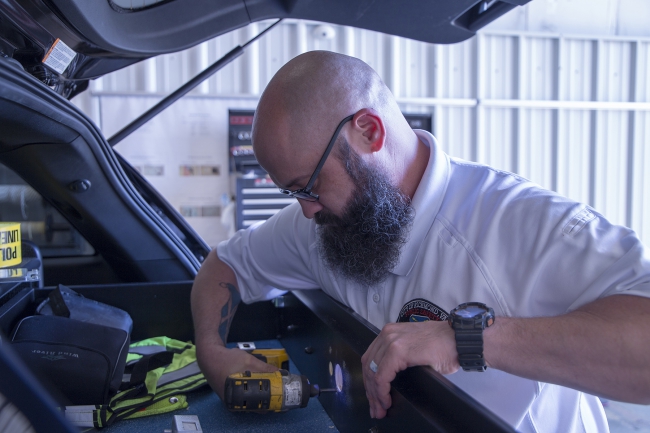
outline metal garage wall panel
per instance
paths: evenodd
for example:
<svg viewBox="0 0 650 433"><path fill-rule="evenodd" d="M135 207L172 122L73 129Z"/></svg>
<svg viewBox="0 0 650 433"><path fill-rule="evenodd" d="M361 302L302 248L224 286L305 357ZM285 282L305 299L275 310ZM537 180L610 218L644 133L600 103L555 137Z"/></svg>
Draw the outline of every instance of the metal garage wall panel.
<svg viewBox="0 0 650 433"><path fill-rule="evenodd" d="M296 55L307 50L306 26L290 26L283 25L271 31L264 37L254 44L259 44L259 58L258 62L259 74L258 93L262 91L273 76L283 65ZM262 31L267 25L258 25L258 32Z"/></svg>
<svg viewBox="0 0 650 433"><path fill-rule="evenodd" d="M188 51L167 55L160 59L158 66L158 90L164 93L170 93L175 88L179 86L183 83L183 78L188 75L187 71L190 69L190 65L185 64L189 55ZM226 70L224 73L228 73Z"/></svg>
<svg viewBox="0 0 650 433"><path fill-rule="evenodd" d="M390 65L391 52L386 49L386 40L389 36L379 33L357 29L354 29L353 35L355 43L353 52L346 52L346 54L355 56L361 59L367 63L385 80L387 76L386 70Z"/></svg>
<svg viewBox="0 0 650 433"><path fill-rule="evenodd" d="M469 40L459 44L435 46L435 64L434 68L436 85L434 91L429 96L441 98L476 98L477 93L476 84L476 68L477 52L476 54L477 39L473 38Z"/></svg>
<svg viewBox="0 0 650 433"><path fill-rule="evenodd" d="M517 113L516 110L507 108L489 108L484 110L483 118L484 122L483 128L479 129L479 133L481 136L477 150L477 161L483 163L490 165L498 169L509 171L514 171L514 161L513 152L515 148L514 144L516 139L516 134L515 130Z"/></svg>
<svg viewBox="0 0 650 433"><path fill-rule="evenodd" d="M332 50L360 58L374 68L397 97L403 112L432 113L434 135L450 155L486 163L505 170L513 171L559 193L591 205L615 222L633 226L650 245L650 192L643 191L650 179L644 168L650 166L650 39L636 37L590 36L486 30L464 43L449 45L432 45L369 31L329 25L330 35L323 36L321 23L287 19L264 37L248 47L245 54L192 92L193 96L244 101L253 106L271 78L281 66L300 53L316 49ZM163 95L169 93L239 44L243 44L274 21L254 24L206 42L189 50L148 60L93 81L91 97L96 101L78 103L97 115L100 95ZM228 140L224 137L215 137L215 141Z"/></svg>
<svg viewBox="0 0 650 433"><path fill-rule="evenodd" d="M636 45L637 48L636 53L636 78L635 83L636 91L635 98L637 102L650 102L650 42L643 42L639 41Z"/></svg>
<svg viewBox="0 0 650 433"><path fill-rule="evenodd" d="M631 100L630 88L631 68L631 54L632 42L626 41L604 41L598 41L598 76L597 95L596 100L601 101L611 101L622 102Z"/></svg>
<svg viewBox="0 0 650 433"><path fill-rule="evenodd" d="M482 44L485 51L483 64L480 67L480 73L482 77L483 84L479 98L504 99L513 99L517 97L517 82L518 84L517 63L518 37L514 36L492 35L484 35Z"/></svg>
<svg viewBox="0 0 650 433"><path fill-rule="evenodd" d="M527 37L523 36L519 38L519 77L518 81L519 85L518 99L527 99L548 100L557 99L558 91L558 40L554 38Z"/></svg>
<svg viewBox="0 0 650 433"><path fill-rule="evenodd" d="M340 52L344 51L344 44L345 46L344 38L345 36L342 31L342 27L336 26L328 26L335 30L335 35L331 39L322 37L315 36L315 31L321 24L306 24L307 30L307 51L318 50L322 50ZM295 25L294 23L289 25Z"/></svg>
<svg viewBox="0 0 650 433"><path fill-rule="evenodd" d="M595 148L593 155L594 163L593 205L597 211L602 212L612 223L627 225L628 171L628 113L621 111L601 111L596 113L596 134L594 138Z"/></svg>
<svg viewBox="0 0 650 433"><path fill-rule="evenodd" d="M218 73L209 78L209 94L225 94L234 95L239 93L244 94L245 90L241 87L242 82L246 80L245 74L251 73L248 69L243 69L241 65L242 61L235 61L225 67ZM208 65L212 63L226 54L236 46L245 42L245 33L240 29L210 41L208 47ZM244 56L248 55L251 53L245 53Z"/></svg>
<svg viewBox="0 0 650 433"><path fill-rule="evenodd" d="M646 244L650 244L650 171L647 167L650 167L650 111L633 112L634 132L633 138L633 179L631 187L632 191L630 226L637 231ZM650 102L650 42L638 41L636 47L636 86L635 98L637 102Z"/></svg>
<svg viewBox="0 0 650 433"><path fill-rule="evenodd" d="M393 87L400 87L399 95L406 97L422 97L433 96L433 85L435 73L433 68L434 46L432 45L396 37L403 61L395 62L399 71L399 75L398 79L393 81Z"/></svg>
<svg viewBox="0 0 650 433"><path fill-rule="evenodd" d="M435 110L434 122L435 128L434 133L439 143L447 154L467 160L476 160L474 143L475 141L475 130L476 126L475 117L475 109L460 107L440 107Z"/></svg>
<svg viewBox="0 0 650 433"><path fill-rule="evenodd" d="M228 52L235 46L244 42L252 35L254 25L233 32L203 43L186 51L160 56L140 63L97 80L94 89L105 92L126 93L142 92L166 94L171 92ZM251 88L257 93L259 89L259 78L252 86L246 78L256 73L258 69L254 66L259 62L258 47L252 48L244 54L242 59L227 66L214 76L210 78L191 93L195 94L226 94L230 95L250 92Z"/></svg>
<svg viewBox="0 0 650 433"><path fill-rule="evenodd" d="M597 42L592 40L576 39L560 39L559 44L560 53L559 80L559 100L582 101L588 101L593 100L596 96L595 94L594 77L596 69L594 65Z"/></svg>
<svg viewBox="0 0 650 433"><path fill-rule="evenodd" d="M556 165L556 191L561 194L584 203L590 203L591 183L591 123L592 112L587 110L558 110L558 137Z"/></svg>
<svg viewBox="0 0 650 433"><path fill-rule="evenodd" d="M554 150L554 145L556 125L556 114L554 110L521 109L519 115L518 141L517 152L517 166L514 171L548 189L554 189L555 185L554 175L556 168Z"/></svg>
<svg viewBox="0 0 650 433"><path fill-rule="evenodd" d="M631 216L630 226L635 229L641 238L648 244L650 244L650 170L647 169L650 167L650 111L635 114L634 145L633 151L634 155L632 168L634 173L632 185Z"/></svg>

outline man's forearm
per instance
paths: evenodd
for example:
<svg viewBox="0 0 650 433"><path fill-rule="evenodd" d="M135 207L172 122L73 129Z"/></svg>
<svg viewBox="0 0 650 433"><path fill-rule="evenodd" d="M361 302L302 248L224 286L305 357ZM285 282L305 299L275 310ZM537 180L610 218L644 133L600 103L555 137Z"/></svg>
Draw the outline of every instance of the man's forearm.
<svg viewBox="0 0 650 433"><path fill-rule="evenodd" d="M560 384L600 396L623 401L646 404L650 403L650 368L647 363L650 358L650 299L625 295L617 295L598 300L570 313L556 317L524 318L497 318L494 325L484 331L485 359L489 366L520 376L544 382Z"/></svg>
<svg viewBox="0 0 650 433"><path fill-rule="evenodd" d="M231 323L238 305L241 300L236 284L236 277L231 268L218 258L214 250L208 256L195 279L191 295L191 303L196 340L203 339L217 344L225 345Z"/></svg>
<svg viewBox="0 0 650 433"><path fill-rule="evenodd" d="M215 362L219 361L219 354L225 346L230 326L239 302L241 298L236 287L236 278L232 270L218 258L215 251L211 251L202 266L195 279L191 294L191 304L197 349L197 359L208 381L214 390L220 393L224 378L219 375L213 367Z"/></svg>
<svg viewBox="0 0 650 433"><path fill-rule="evenodd" d="M236 284L236 276L230 267L218 258L216 252L212 251L205 260L196 278L192 289L191 302L194 324L198 363L212 389L223 399L224 385L227 377L232 373L248 371L265 372L275 371L277 368L262 361L239 349L227 349L225 345L234 314L241 299Z"/></svg>

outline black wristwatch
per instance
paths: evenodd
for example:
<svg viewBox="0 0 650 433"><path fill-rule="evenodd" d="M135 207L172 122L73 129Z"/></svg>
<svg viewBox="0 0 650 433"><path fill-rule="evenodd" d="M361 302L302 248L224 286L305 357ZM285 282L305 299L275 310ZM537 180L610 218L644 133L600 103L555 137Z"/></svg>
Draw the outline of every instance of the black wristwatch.
<svg viewBox="0 0 650 433"><path fill-rule="evenodd" d="M461 304L450 312L450 315L448 320L455 333L456 344L460 366L466 371L477 371L481 372L487 369L483 355L483 330L493 324L495 320L494 310L479 302L469 302Z"/></svg>

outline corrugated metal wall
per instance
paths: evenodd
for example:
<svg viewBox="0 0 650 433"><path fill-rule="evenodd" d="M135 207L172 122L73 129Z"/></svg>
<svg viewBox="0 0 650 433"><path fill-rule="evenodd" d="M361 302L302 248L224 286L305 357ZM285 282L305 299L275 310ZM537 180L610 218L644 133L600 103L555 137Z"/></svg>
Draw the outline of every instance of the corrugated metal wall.
<svg viewBox="0 0 650 433"><path fill-rule="evenodd" d="M449 154L516 172L546 187L591 205L617 223L631 226L650 245L650 189L642 189L650 184L650 81L650 38L570 36L485 30L469 41L449 46L432 45L359 29L331 26L333 37L326 38L321 23L291 21L283 23L249 48L246 54L193 91L192 97L256 99L277 70L297 54L314 49L332 50L361 58L377 70L394 93L405 112L432 112L433 132ZM85 103L99 111L101 95L163 95L170 92L238 44L243 43L270 24L266 22L251 25L181 53L162 56L114 73L92 83L92 101ZM224 150L228 139L225 135L214 139L224 141Z"/></svg>

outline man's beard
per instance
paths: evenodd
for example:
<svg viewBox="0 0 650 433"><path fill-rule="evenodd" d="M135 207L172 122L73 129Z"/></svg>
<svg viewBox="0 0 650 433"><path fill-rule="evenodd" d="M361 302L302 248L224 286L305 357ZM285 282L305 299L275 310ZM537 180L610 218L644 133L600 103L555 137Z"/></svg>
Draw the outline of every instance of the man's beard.
<svg viewBox="0 0 650 433"><path fill-rule="evenodd" d="M385 173L378 169L365 163L343 138L343 142L339 147L338 158L344 163L346 170L356 186L351 199L344 209L342 218L323 210L315 214L314 221L318 224L319 244L320 253L330 268L366 287L381 283L387 278L390 272L398 263L402 245L406 243L415 212L410 205L410 199L391 183Z"/></svg>

